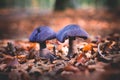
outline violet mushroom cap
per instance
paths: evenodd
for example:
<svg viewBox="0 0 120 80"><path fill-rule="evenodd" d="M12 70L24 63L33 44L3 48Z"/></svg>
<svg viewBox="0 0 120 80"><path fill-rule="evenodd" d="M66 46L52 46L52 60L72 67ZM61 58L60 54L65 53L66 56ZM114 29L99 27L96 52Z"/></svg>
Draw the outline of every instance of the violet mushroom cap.
<svg viewBox="0 0 120 80"><path fill-rule="evenodd" d="M57 33L56 37L59 41L63 43L67 38L72 37L79 37L85 39L87 39L89 36L89 34L83 29L78 25L74 24L71 24L64 27L64 28Z"/></svg>
<svg viewBox="0 0 120 80"><path fill-rule="evenodd" d="M65 40L69 38L69 49L68 56L69 56L73 53L71 49L73 49L70 47L74 47L70 45L72 45L72 42L74 39L71 40L71 38L79 37L85 39L87 39L89 36L89 34L83 29L78 25L74 24L70 24L70 25L65 26L63 29L58 32L56 36L57 40L63 43Z"/></svg>
<svg viewBox="0 0 120 80"><path fill-rule="evenodd" d="M32 42L37 42L41 43L47 40L50 40L56 38L56 34L50 27L46 26L43 26L36 28L32 33L30 36L29 41Z"/></svg>
<svg viewBox="0 0 120 80"><path fill-rule="evenodd" d="M47 58L45 59L50 59L51 62L55 57L52 53L51 55L51 53L46 47L46 40L50 40L56 38L56 33L48 26L41 26L37 28L31 33L31 34L29 38L29 41L32 42L36 42L40 44L40 57Z"/></svg>

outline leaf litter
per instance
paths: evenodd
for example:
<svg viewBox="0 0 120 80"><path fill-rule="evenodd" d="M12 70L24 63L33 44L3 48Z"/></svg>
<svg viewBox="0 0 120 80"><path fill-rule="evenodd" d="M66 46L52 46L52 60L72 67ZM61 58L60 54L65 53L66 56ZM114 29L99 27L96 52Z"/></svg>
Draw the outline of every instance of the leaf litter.
<svg viewBox="0 0 120 80"><path fill-rule="evenodd" d="M112 34L110 34L106 37L102 38L100 37L95 41L91 39L88 41L85 40L81 41L80 42L78 37L77 39L74 46L76 49L76 53L70 58L66 57L68 47L68 41L67 41L64 43L63 44L58 42L57 40L52 40L47 42L47 48L55 54L57 58L51 63L49 60L50 59L43 59L39 57L39 51L38 44L36 43L32 43L28 41L23 41L11 40L1 40L0 43L0 75L4 77L0 77L0 78L5 79L7 78L9 80L76 80L89 80L87 79L94 80L111 80L110 78L112 74L113 78L111 79L119 80L120 78L118 75L120 75L120 69L119 71L120 65L120 34L116 33ZM53 43L54 41L54 45Z"/></svg>

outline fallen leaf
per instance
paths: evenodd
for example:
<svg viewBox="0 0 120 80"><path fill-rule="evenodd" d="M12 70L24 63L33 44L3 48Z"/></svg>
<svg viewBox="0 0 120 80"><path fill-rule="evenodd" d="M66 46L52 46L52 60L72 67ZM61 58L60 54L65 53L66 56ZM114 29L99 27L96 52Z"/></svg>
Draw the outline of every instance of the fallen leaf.
<svg viewBox="0 0 120 80"><path fill-rule="evenodd" d="M86 51L92 50L93 45L94 44L90 43L86 45L85 45L82 50L84 52L88 52Z"/></svg>

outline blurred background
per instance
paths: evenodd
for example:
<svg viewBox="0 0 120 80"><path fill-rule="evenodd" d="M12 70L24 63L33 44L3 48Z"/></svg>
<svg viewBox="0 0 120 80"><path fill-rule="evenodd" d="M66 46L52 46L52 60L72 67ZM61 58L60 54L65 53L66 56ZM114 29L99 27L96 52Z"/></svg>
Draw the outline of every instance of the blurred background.
<svg viewBox="0 0 120 80"><path fill-rule="evenodd" d="M27 39L31 33L36 27L45 25L50 26L53 30L57 32L65 26L69 24L77 24L81 26L83 28L91 35L102 35L102 36L113 33L115 32L120 33L120 0L0 0L0 39Z"/></svg>

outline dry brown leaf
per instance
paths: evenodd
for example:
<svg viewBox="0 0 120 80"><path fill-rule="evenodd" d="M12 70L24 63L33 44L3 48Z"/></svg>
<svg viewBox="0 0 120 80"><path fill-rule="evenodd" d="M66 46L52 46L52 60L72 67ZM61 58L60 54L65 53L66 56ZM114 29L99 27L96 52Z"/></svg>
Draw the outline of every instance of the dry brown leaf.
<svg viewBox="0 0 120 80"><path fill-rule="evenodd" d="M79 55L76 60L77 60L78 63L80 59L81 60L84 55L82 52L80 55L79 53Z"/></svg>
<svg viewBox="0 0 120 80"><path fill-rule="evenodd" d="M79 72L79 69L76 67L72 65L69 65L65 66L63 70L66 71L75 72L73 73Z"/></svg>
<svg viewBox="0 0 120 80"><path fill-rule="evenodd" d="M84 52L88 52L86 51L92 50L93 45L94 44L90 43L86 45L85 45L82 50Z"/></svg>
<svg viewBox="0 0 120 80"><path fill-rule="evenodd" d="M7 63L9 63L13 58L14 60L14 57L9 55L4 54L0 54L3 56L2 61L2 62Z"/></svg>
<svg viewBox="0 0 120 80"><path fill-rule="evenodd" d="M20 65L17 58L15 58L11 60L7 65L9 67L18 67Z"/></svg>

